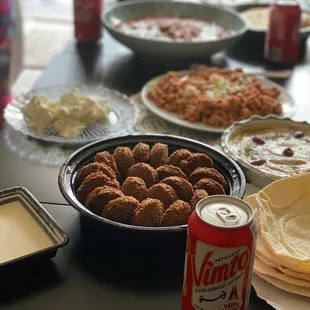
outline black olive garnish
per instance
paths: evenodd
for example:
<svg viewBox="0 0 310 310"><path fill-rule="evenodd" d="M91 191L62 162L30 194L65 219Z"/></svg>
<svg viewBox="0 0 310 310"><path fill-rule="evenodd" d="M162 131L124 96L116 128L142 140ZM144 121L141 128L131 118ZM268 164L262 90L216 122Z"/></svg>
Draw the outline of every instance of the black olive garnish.
<svg viewBox="0 0 310 310"><path fill-rule="evenodd" d="M294 132L294 137L297 138L302 138L304 135L305 134L301 131L298 131Z"/></svg>
<svg viewBox="0 0 310 310"><path fill-rule="evenodd" d="M265 143L265 141L260 138L256 137L253 137L252 140L255 144L260 145L264 145Z"/></svg>
<svg viewBox="0 0 310 310"><path fill-rule="evenodd" d="M251 162L252 165L259 166L264 165L262 164L266 163L266 160L262 159L258 160L256 160Z"/></svg>
<svg viewBox="0 0 310 310"><path fill-rule="evenodd" d="M293 150L291 148L287 148L283 150L283 155L288 157L292 157L294 154Z"/></svg>

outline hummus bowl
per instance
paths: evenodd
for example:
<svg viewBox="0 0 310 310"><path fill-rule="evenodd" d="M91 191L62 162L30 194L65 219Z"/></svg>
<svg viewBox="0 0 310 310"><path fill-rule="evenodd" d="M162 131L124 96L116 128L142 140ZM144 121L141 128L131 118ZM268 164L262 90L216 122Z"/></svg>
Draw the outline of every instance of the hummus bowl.
<svg viewBox="0 0 310 310"><path fill-rule="evenodd" d="M310 162L309 158L310 146L310 124L303 122L296 122L287 118L281 118L274 116L260 117L256 116L247 120L234 123L222 134L221 144L225 153L237 161L241 166L248 181L256 186L263 187L275 180L304 173L310 172Z"/></svg>

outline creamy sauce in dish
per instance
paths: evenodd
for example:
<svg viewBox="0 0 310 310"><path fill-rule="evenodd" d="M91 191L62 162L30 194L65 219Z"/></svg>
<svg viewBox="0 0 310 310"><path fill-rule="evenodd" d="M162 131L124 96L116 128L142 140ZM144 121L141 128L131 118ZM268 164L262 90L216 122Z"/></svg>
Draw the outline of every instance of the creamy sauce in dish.
<svg viewBox="0 0 310 310"><path fill-rule="evenodd" d="M200 19L182 17L166 16L162 16L150 15L128 20L118 25L117 29L128 35L130 35L142 38L170 41L189 41L193 42L213 40L230 36L233 32L213 22L210 22L206 20Z"/></svg>
<svg viewBox="0 0 310 310"><path fill-rule="evenodd" d="M236 157L254 168L257 168L268 175L273 178L281 178L308 172L310 172L310 131L301 131L297 128L289 128L266 129L248 132L236 136L230 143L231 150Z"/></svg>
<svg viewBox="0 0 310 310"><path fill-rule="evenodd" d="M19 201L15 201L1 205L0 206L0 264L38 251L48 248L53 245L53 242L36 221L29 213Z"/></svg>

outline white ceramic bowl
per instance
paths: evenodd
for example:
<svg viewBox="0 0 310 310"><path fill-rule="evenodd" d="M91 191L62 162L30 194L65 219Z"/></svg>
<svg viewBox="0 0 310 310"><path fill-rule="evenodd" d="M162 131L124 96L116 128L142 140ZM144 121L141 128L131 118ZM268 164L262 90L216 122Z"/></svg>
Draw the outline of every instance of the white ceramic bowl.
<svg viewBox="0 0 310 310"><path fill-rule="evenodd" d="M236 122L226 129L223 134L221 140L221 145L225 153L235 160L241 167L244 173L248 182L254 185L262 188L266 186L279 178L261 171L260 168L249 164L241 158L232 150L231 143L236 136L240 134L248 131L259 130L270 128L270 129L285 128L296 128L294 130L309 131L310 127L310 124L306 122L296 122L291 119L278 117L273 115L270 115L265 117L255 116L249 119L237 122Z"/></svg>
<svg viewBox="0 0 310 310"><path fill-rule="evenodd" d="M246 31L247 29L246 23L238 13L234 11L207 4L172 1L147 1L128 1L119 4L106 12L102 16L102 22L109 33L117 40L124 45L131 49L140 57L152 62L170 64L193 61L201 59L205 59L209 56L219 51L227 48L237 42ZM218 24L232 31L231 35L227 37L214 40L194 42L178 42L155 40L137 37L125 34L116 28L118 24L129 19L141 17L146 15L157 15L189 17L204 19Z"/></svg>

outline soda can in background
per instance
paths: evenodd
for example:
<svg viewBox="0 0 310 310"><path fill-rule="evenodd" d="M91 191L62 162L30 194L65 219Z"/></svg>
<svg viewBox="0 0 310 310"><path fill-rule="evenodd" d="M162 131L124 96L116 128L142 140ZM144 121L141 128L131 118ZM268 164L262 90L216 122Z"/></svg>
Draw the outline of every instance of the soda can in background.
<svg viewBox="0 0 310 310"><path fill-rule="evenodd" d="M101 14L103 9L102 0L74 0L74 16L75 36L78 41L81 42L89 43L98 41L102 35Z"/></svg>
<svg viewBox="0 0 310 310"><path fill-rule="evenodd" d="M237 198L221 195L208 197L203 199L197 204L196 209L189 218L183 286L183 291L182 310L220 310L224 309L237 310L246 310L248 306L256 244L257 231L252 209L247 203Z"/></svg>
<svg viewBox="0 0 310 310"><path fill-rule="evenodd" d="M301 38L300 35L300 29L301 9L297 1L293 0L279 0L270 6L269 21L269 28L266 34L265 41L265 50L264 48L265 59L275 63L292 64L298 61L300 53Z"/></svg>

